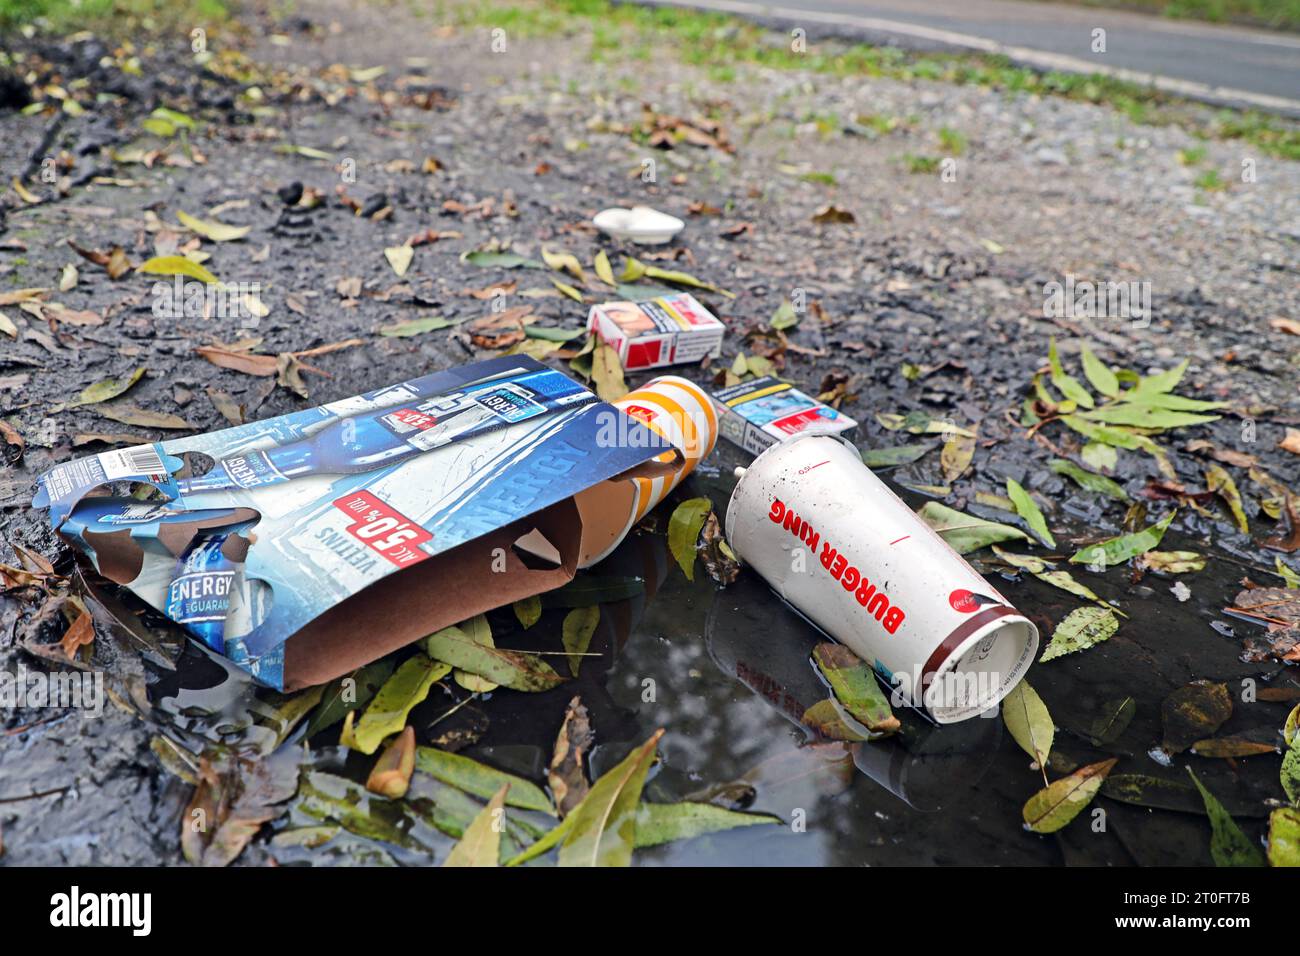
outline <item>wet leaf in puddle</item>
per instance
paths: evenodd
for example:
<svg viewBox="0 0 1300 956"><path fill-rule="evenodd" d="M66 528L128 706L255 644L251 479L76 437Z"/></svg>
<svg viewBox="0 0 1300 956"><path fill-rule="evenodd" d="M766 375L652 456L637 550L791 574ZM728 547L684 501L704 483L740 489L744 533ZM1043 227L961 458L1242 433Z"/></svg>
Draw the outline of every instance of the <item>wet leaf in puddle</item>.
<svg viewBox="0 0 1300 956"><path fill-rule="evenodd" d="M1169 574L1181 574L1201 571L1205 568L1207 560L1205 556L1195 552L1183 551L1164 552L1160 551L1148 551L1139 556L1136 563L1139 567Z"/></svg>
<svg viewBox="0 0 1300 956"><path fill-rule="evenodd" d="M1002 716L1009 732L1018 745L1041 767L1045 767L1052 748L1055 728L1049 712L1039 696L1026 680L1021 680L1002 701Z"/></svg>
<svg viewBox="0 0 1300 956"><path fill-rule="evenodd" d="M1120 737L1130 724L1136 712L1136 704L1133 697L1128 696L1119 699L1106 701L1103 705L1101 714L1090 723L1085 735L1095 747L1112 743Z"/></svg>
<svg viewBox="0 0 1300 956"><path fill-rule="evenodd" d="M415 759L416 769L446 784L483 799L490 797L503 785L510 785L506 803L517 808L538 811L554 817L556 811L547 795L534 784L518 776L501 771L464 756L428 747L417 747Z"/></svg>
<svg viewBox="0 0 1300 956"><path fill-rule="evenodd" d="M1297 704L1288 715L1282 731L1285 744L1289 747L1300 747L1300 740L1296 739L1300 736L1300 704ZM1265 699L1261 694L1259 699Z"/></svg>
<svg viewBox="0 0 1300 956"><path fill-rule="evenodd" d="M1280 808L1273 811L1269 819L1267 859L1272 867L1300 867L1300 809L1292 808Z"/></svg>
<svg viewBox="0 0 1300 956"><path fill-rule="evenodd" d="M1083 607L1072 611L1056 628L1049 644L1039 659L1041 663L1090 648L1110 638L1118 630L1119 622L1112 610L1104 607Z"/></svg>
<svg viewBox="0 0 1300 956"><path fill-rule="evenodd" d="M499 685L522 691L545 691L561 683L565 680L535 654L483 646L473 640L458 627L452 626L423 639L423 646L430 657L484 678Z"/></svg>
<svg viewBox="0 0 1300 956"><path fill-rule="evenodd" d="M182 821L181 845L185 858L194 865L226 866L235 860L264 824L280 816L287 808L283 804L293 796L297 787L300 752L292 747L257 762L237 758L230 753L212 753L201 758L198 773L199 781Z"/></svg>
<svg viewBox="0 0 1300 956"><path fill-rule="evenodd" d="M693 581L698 542L705 520L712 510L711 500L704 497L697 497L683 502L676 507L670 519L668 529L668 541L669 549L688 580Z"/></svg>
<svg viewBox="0 0 1300 956"><path fill-rule="evenodd" d="M723 536L720 524L715 513L711 511L708 516L702 529L699 552L707 573L713 581L723 586L733 583L739 573L740 567L738 558Z"/></svg>
<svg viewBox="0 0 1300 956"><path fill-rule="evenodd" d="M651 847L742 827L781 823L781 819L769 815L738 812L707 803L679 802L670 804L642 803L637 812L635 845L638 849Z"/></svg>
<svg viewBox="0 0 1300 956"><path fill-rule="evenodd" d="M294 807L311 819L334 822L355 835L413 849L420 849L420 845L410 834L414 821L411 810L402 801L394 801L371 794L354 781L321 771L308 771L302 778Z"/></svg>
<svg viewBox="0 0 1300 956"><path fill-rule="evenodd" d="M1205 467L1206 485L1208 490L1216 493L1227 503L1239 531L1244 534L1249 534L1249 528L1240 493L1230 474L1220 464L1212 463Z"/></svg>
<svg viewBox="0 0 1300 956"><path fill-rule="evenodd" d="M366 705L392 674L397 666L391 657L385 657L332 682L324 690L321 701L308 725L305 736L309 738L340 721L350 712Z"/></svg>
<svg viewBox="0 0 1300 956"><path fill-rule="evenodd" d="M806 709L800 721L826 739L849 742L862 742L871 739L870 732L849 715L836 700L827 698Z"/></svg>
<svg viewBox="0 0 1300 956"><path fill-rule="evenodd" d="M409 787L415 759L415 729L407 725L399 735L390 742L374 765L366 783L366 788L371 792L394 799L399 799L405 795Z"/></svg>
<svg viewBox="0 0 1300 956"><path fill-rule="evenodd" d="M1294 804L1300 804L1300 747L1293 744L1284 755L1280 772L1280 779L1281 785L1289 801Z"/></svg>
<svg viewBox="0 0 1300 956"><path fill-rule="evenodd" d="M1011 526L974 517L932 501L925 504L917 514L960 554L965 554L995 543L1011 540L1028 540L1028 536L1021 530Z"/></svg>
<svg viewBox="0 0 1300 956"><path fill-rule="evenodd" d="M1265 862L1263 855L1257 846L1247 837L1221 804L1201 783L1192 769L1188 766L1187 771L1202 798L1211 826L1210 853L1217 867L1263 866Z"/></svg>
<svg viewBox="0 0 1300 956"><path fill-rule="evenodd" d="M548 780L560 817L565 816L584 799L590 788L585 771L586 756L595 740L586 708L581 703L580 698L575 696L569 703L562 726L557 737L548 772Z"/></svg>
<svg viewBox="0 0 1300 956"><path fill-rule="evenodd" d="M1005 483L1008 496L1015 506L1015 511L1028 525L1033 533L1049 548L1056 548L1056 543L1048 528L1046 521L1039 507L1021 485L1013 479L1008 478Z"/></svg>
<svg viewBox="0 0 1300 956"><path fill-rule="evenodd" d="M1054 781L1027 801L1022 811L1022 816L1027 828L1039 833L1050 833L1061 829L1077 816L1090 802L1101 786L1107 775L1117 762L1118 758L1112 758L1107 760L1085 766L1068 776Z"/></svg>
<svg viewBox="0 0 1300 956"><path fill-rule="evenodd" d="M1220 737L1210 738L1197 741L1191 745L1190 751L1198 756L1210 758L1243 757L1268 753L1277 754L1277 745L1271 741L1253 740L1245 736Z"/></svg>
<svg viewBox="0 0 1300 956"><path fill-rule="evenodd" d="M517 619L525 629L531 628L540 619L542 611L542 604L539 596L533 595L515 602L512 606Z"/></svg>
<svg viewBox="0 0 1300 956"><path fill-rule="evenodd" d="M1121 564L1139 555L1157 548L1176 513L1171 512L1157 523L1137 532L1114 537L1080 549L1070 558L1070 562L1105 568Z"/></svg>
<svg viewBox="0 0 1300 956"><path fill-rule="evenodd" d="M408 713L426 698L434 683L446 676L451 670L450 664L418 652L401 664L375 695L355 725L350 746L366 754L373 754L385 738L404 729Z"/></svg>
<svg viewBox="0 0 1300 956"><path fill-rule="evenodd" d="M862 456L864 464L869 468L876 470L890 468L917 461L933 448L932 444L919 443L910 445L890 446L864 450Z"/></svg>
<svg viewBox="0 0 1300 956"><path fill-rule="evenodd" d="M644 579L633 576L604 576L583 574L561 587L540 595L541 605L546 608L574 608L626 600L643 594L645 590Z"/></svg>
<svg viewBox="0 0 1300 956"><path fill-rule="evenodd" d="M1116 500L1125 502L1129 500L1127 494L1121 486L1109 478L1086 470L1066 459L1054 459L1049 462L1049 468L1054 472L1069 478L1086 490L1101 494Z"/></svg>
<svg viewBox="0 0 1300 956"><path fill-rule="evenodd" d="M562 627L562 643L568 655L568 664L573 678L578 676L582 660L589 647L591 639L600 620L600 607L596 605L583 608L575 608L566 615Z"/></svg>
<svg viewBox="0 0 1300 956"><path fill-rule="evenodd" d="M1143 774L1116 774L1108 777L1102 787L1101 792L1106 797L1128 804L1156 809L1193 813L1204 815L1205 808L1194 787L1189 784Z"/></svg>
<svg viewBox="0 0 1300 956"><path fill-rule="evenodd" d="M888 699L876 679L874 672L846 646L824 641L813 649L813 658L819 670L830 686L838 702L869 730L879 733L896 732L901 724L891 711Z"/></svg>
<svg viewBox="0 0 1300 956"><path fill-rule="evenodd" d="M646 776L655 759L656 749L664 731L660 729L616 766L595 782L585 799L564 820L561 826L568 830L559 850L559 866L628 866L634 849L638 805Z"/></svg>
<svg viewBox="0 0 1300 956"><path fill-rule="evenodd" d="M464 834L443 863L443 867L495 867L499 865L502 827L501 822L509 784L503 784L465 830Z"/></svg>
<svg viewBox="0 0 1300 956"><path fill-rule="evenodd" d="M1163 749L1170 754L1180 753L1197 741L1210 737L1231 717L1233 710L1232 698L1225 684L1206 681L1195 681L1177 690L1164 700L1161 706L1163 729Z"/></svg>

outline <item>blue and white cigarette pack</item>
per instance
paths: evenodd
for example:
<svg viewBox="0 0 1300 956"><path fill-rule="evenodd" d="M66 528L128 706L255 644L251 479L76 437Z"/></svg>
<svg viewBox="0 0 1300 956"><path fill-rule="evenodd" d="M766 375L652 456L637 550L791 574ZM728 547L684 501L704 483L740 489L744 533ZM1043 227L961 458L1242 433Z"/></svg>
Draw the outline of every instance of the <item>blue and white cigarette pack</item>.
<svg viewBox="0 0 1300 956"><path fill-rule="evenodd" d="M224 430L103 453L58 465L43 475L35 505L49 507L53 527L89 556L97 568L268 685L289 690L327 681L447 625L568 582L587 556L602 553L624 530L635 493L634 479L662 472L663 439L566 376L524 356L506 356L437 373L311 409ZM162 494L143 502L119 494L123 481L151 484ZM213 464L200 475L194 465L206 457Z"/></svg>

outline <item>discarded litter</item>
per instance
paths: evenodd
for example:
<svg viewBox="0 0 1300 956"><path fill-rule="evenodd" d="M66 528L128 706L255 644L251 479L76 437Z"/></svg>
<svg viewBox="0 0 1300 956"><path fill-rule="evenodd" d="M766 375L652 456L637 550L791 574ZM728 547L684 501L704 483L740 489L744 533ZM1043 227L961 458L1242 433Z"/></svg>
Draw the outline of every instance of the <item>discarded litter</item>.
<svg viewBox="0 0 1300 956"><path fill-rule="evenodd" d="M689 293L676 294L638 302L614 302L593 306L588 316L588 329L617 351L624 369L632 370L698 362L707 356L715 358L720 355L725 326Z"/></svg>
<svg viewBox="0 0 1300 956"><path fill-rule="evenodd" d="M35 505L50 508L52 525L92 559L101 574L125 586L261 681L286 690L322 683L475 614L560 587L572 579L578 567L605 553L713 446L706 401L690 384L668 379L625 397L626 415L564 375L525 356L509 356L456 368L304 411L202 435L146 445L62 463L43 475ZM117 494L119 481L151 484L161 496L144 502ZM190 474L190 465L203 455L216 461L206 473ZM690 411L670 421L673 400ZM669 446L675 436L687 450Z"/></svg>
<svg viewBox="0 0 1300 956"><path fill-rule="evenodd" d="M667 243L685 227L684 222L678 218L646 206L636 206L629 208L615 207L604 209L592 218L593 225L614 238L626 240L640 244L651 245Z"/></svg>
<svg viewBox="0 0 1300 956"><path fill-rule="evenodd" d="M1032 663L1038 644L1038 629L1012 606L863 465L854 446L829 436L806 434L788 438L759 455L748 469L737 469L738 481L726 512L726 538L739 556L805 616L874 667L902 698L925 710L939 723L951 723L979 715L994 706L1017 684Z"/></svg>
<svg viewBox="0 0 1300 956"><path fill-rule="evenodd" d="M755 455L787 436L808 432L839 435L846 438L852 435L858 424L855 420L794 388L791 384L771 376L764 376L713 392L712 398L718 414L722 436Z"/></svg>

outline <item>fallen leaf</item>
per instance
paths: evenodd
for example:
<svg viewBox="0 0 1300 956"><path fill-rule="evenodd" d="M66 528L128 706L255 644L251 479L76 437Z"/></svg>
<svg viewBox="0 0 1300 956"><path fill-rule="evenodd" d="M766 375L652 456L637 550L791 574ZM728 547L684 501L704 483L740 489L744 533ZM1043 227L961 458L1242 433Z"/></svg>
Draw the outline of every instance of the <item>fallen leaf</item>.
<svg viewBox="0 0 1300 956"><path fill-rule="evenodd" d="M399 735L390 742L372 768L366 783L366 789L372 792L391 799L402 799L408 791L415 764L415 729L407 725Z"/></svg>
<svg viewBox="0 0 1300 956"><path fill-rule="evenodd" d="M1300 809L1283 807L1273 810L1269 819L1267 858L1270 865L1274 867L1300 867Z"/></svg>
<svg viewBox="0 0 1300 956"><path fill-rule="evenodd" d="M642 802L637 812L635 845L637 849L646 848L689 839L699 836L748 826L778 824L782 822L779 818L764 814L744 813L707 803L684 801L668 804Z"/></svg>
<svg viewBox="0 0 1300 956"><path fill-rule="evenodd" d="M488 803L474 818L465 831L459 842L455 845L444 862L443 867L451 868L468 867L494 867L499 866L501 834L504 828L501 824L505 801L510 785L505 783L490 799Z"/></svg>
<svg viewBox="0 0 1300 956"><path fill-rule="evenodd" d="M545 691L561 683L563 679L547 664L534 654L481 646L458 627L452 626L427 637L421 642L429 656L503 686L522 691Z"/></svg>
<svg viewBox="0 0 1300 956"><path fill-rule="evenodd" d="M1011 540L1028 540L1028 536L1017 528L967 515L936 502L932 501L926 503L918 513L919 517L934 530L952 547L960 554L965 554L995 543Z"/></svg>
<svg viewBox="0 0 1300 956"><path fill-rule="evenodd" d="M891 711L888 699L877 681L873 671L847 647L836 643L822 642L813 649L813 659L840 704L865 727L876 733L892 733L899 729L900 723Z"/></svg>
<svg viewBox="0 0 1300 956"><path fill-rule="evenodd" d="M1022 679L1002 701L1002 716L1009 732L1018 745L1041 767L1046 767L1053 743L1055 728L1048 709L1027 681Z"/></svg>
<svg viewBox="0 0 1300 956"><path fill-rule="evenodd" d="M1265 861L1259 849L1243 832L1217 799L1203 786L1192 769L1188 766L1187 771L1203 800L1212 829L1210 851L1216 867L1264 866Z"/></svg>
<svg viewBox="0 0 1300 956"><path fill-rule="evenodd" d="M1049 462L1049 467L1053 472L1066 476L1086 490L1101 494L1119 501L1127 502L1129 498L1124 489L1110 478L1088 471L1065 459L1054 459Z"/></svg>
<svg viewBox="0 0 1300 956"><path fill-rule="evenodd" d="M175 215L181 223L192 232L214 242L226 242L241 239L251 231L251 227L245 226L241 227L221 223L214 220L207 220L192 216L185 212L178 210Z"/></svg>
<svg viewBox="0 0 1300 956"><path fill-rule="evenodd" d="M210 271L186 257L173 255L155 257L148 260L139 266L137 271L149 274L172 275L184 275L208 284L221 285L220 281Z"/></svg>
<svg viewBox="0 0 1300 956"><path fill-rule="evenodd" d="M1234 481L1227 471L1220 464L1212 463L1205 468L1207 489L1219 495L1227 504L1241 533L1248 534L1249 528L1240 493Z"/></svg>
<svg viewBox="0 0 1300 956"><path fill-rule="evenodd" d="M1082 607L1071 612L1056 628L1049 644L1038 661L1043 663L1065 655L1090 648L1108 639L1118 630L1119 622L1112 610L1102 607Z"/></svg>
<svg viewBox="0 0 1300 956"><path fill-rule="evenodd" d="M1048 528L1044 516L1037 505L1021 485L1013 479L1007 478L1006 485L1008 496L1013 503L1017 514L1028 524L1031 530L1047 547L1055 549L1056 545L1055 541Z"/></svg>
<svg viewBox="0 0 1300 956"><path fill-rule="evenodd" d="M1119 758L1112 758L1083 767L1068 776L1055 781L1029 799L1024 806L1022 816L1028 829L1040 833L1050 833L1061 829L1077 816L1090 802Z"/></svg>
<svg viewBox="0 0 1300 956"><path fill-rule="evenodd" d="M560 816L564 817L584 799L590 788L585 769L586 757L595 741L587 710L576 696L568 704L562 725L556 740L548 771L548 782L555 799L556 807Z"/></svg>
<svg viewBox="0 0 1300 956"><path fill-rule="evenodd" d="M1232 698L1225 684L1201 680L1193 682L1177 690L1162 702L1161 712L1164 731L1162 747L1169 754L1181 753L1195 742L1212 736L1231 717L1233 709Z"/></svg>
<svg viewBox="0 0 1300 956"><path fill-rule="evenodd" d="M198 346L195 351L198 355L215 365L247 374L264 377L276 375L278 370L278 358L274 355L254 353L221 345Z"/></svg>
<svg viewBox="0 0 1300 956"><path fill-rule="evenodd" d="M416 750L416 769L444 783L480 798L487 799L504 787L509 787L505 805L536 811L552 816L557 813L549 798L538 786L523 778L497 769L464 756L435 748L421 746Z"/></svg>
<svg viewBox="0 0 1300 956"><path fill-rule="evenodd" d="M635 841L637 812L645 779L655 755L663 730L658 730L639 748L633 751L619 764L596 781L585 799L567 816L562 824L568 831L559 850L559 866L629 866Z"/></svg>
<svg viewBox="0 0 1300 956"><path fill-rule="evenodd" d="M412 261L414 251L411 245L406 244L399 246L384 248L384 255L393 270L398 277L404 277Z"/></svg>
<svg viewBox="0 0 1300 956"><path fill-rule="evenodd" d="M1115 537L1080 549L1069 559L1071 563L1085 564L1091 567L1108 568L1125 562L1139 555L1156 549L1177 512L1171 512L1158 522L1138 532Z"/></svg>
<svg viewBox="0 0 1300 956"><path fill-rule="evenodd" d="M596 605L583 608L575 608L566 615L562 627L562 643L568 655L568 664L573 678L578 676L583 656L587 652L591 639L600 620L600 607Z"/></svg>
<svg viewBox="0 0 1300 956"><path fill-rule="evenodd" d="M698 540L706 518L712 510L711 500L703 496L682 502L676 507L670 519L668 529L668 541L669 549L688 580L693 581Z"/></svg>
<svg viewBox="0 0 1300 956"><path fill-rule="evenodd" d="M1287 428L1284 438L1279 442L1277 447L1290 453L1300 455L1300 429Z"/></svg>
<svg viewBox="0 0 1300 956"><path fill-rule="evenodd" d="M144 366L138 366L129 373L115 378L103 380L85 388L76 398L58 408L73 408L107 401L122 395L141 379L147 370Z"/></svg>
<svg viewBox="0 0 1300 956"><path fill-rule="evenodd" d="M596 393L607 402L615 402L624 397L629 390L624 380L623 368L617 352L614 348L601 341L595 347L592 360L592 378L596 386Z"/></svg>
<svg viewBox="0 0 1300 956"><path fill-rule="evenodd" d="M404 729L409 711L426 698L434 683L446 676L452 668L447 664L418 652L401 664L375 695L355 725L346 746L372 755L385 738Z"/></svg>

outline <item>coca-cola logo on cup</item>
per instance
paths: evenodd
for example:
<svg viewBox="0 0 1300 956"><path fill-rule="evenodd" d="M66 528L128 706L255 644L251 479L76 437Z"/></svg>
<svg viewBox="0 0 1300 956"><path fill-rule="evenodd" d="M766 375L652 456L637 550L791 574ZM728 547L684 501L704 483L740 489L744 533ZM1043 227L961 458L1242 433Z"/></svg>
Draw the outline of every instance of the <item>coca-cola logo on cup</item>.
<svg viewBox="0 0 1300 956"><path fill-rule="evenodd" d="M960 613L973 613L979 606L979 601L973 593L965 589L956 589L950 593L948 600L952 608Z"/></svg>

